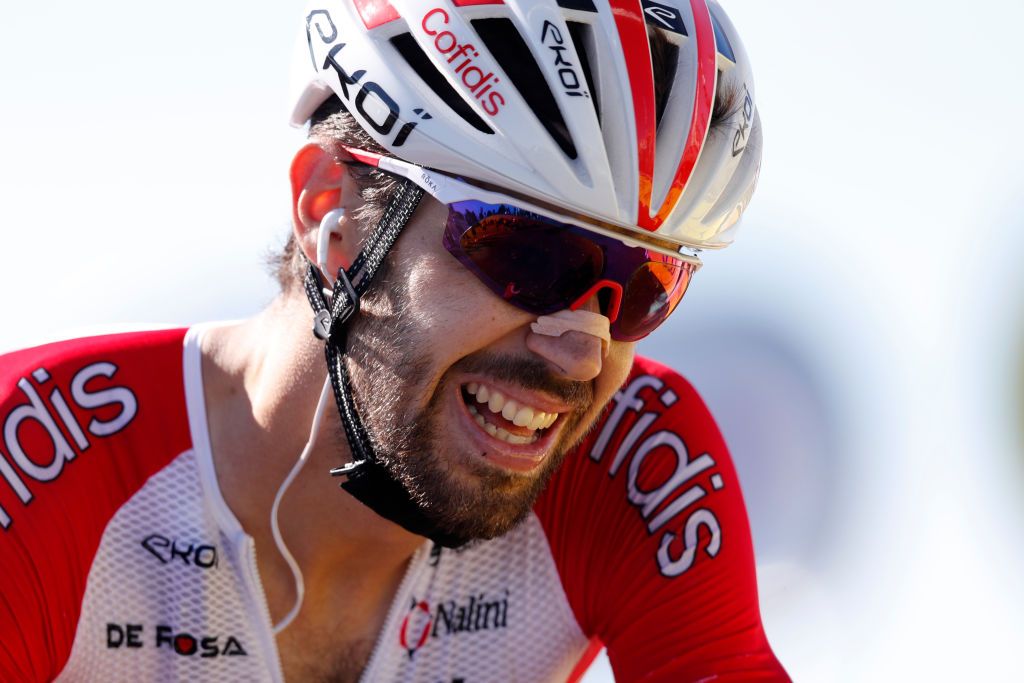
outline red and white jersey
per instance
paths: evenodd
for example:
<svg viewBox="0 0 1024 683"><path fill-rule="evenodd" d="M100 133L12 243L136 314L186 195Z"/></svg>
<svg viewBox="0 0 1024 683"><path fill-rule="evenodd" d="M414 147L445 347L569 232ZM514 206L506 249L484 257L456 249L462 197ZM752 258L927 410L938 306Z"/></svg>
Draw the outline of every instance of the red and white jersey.
<svg viewBox="0 0 1024 683"><path fill-rule="evenodd" d="M146 680L277 681L284 680L251 539L221 496L211 456L200 368L199 328L102 336L41 346L0 357L0 681L113 681ZM759 616L750 533L737 478L722 439L701 400L684 379L662 366L639 357L629 377L588 439L568 457L523 524L503 537L455 551L424 544L411 561L362 678L366 681L453 682L577 680L604 645L618 681L788 681L768 645Z"/></svg>

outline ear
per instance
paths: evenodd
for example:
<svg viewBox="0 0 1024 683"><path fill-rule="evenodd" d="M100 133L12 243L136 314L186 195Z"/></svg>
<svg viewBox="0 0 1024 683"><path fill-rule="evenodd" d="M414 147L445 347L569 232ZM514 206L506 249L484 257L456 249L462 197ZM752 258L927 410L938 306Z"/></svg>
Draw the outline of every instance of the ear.
<svg viewBox="0 0 1024 683"><path fill-rule="evenodd" d="M327 262L332 278L340 267L348 268L358 253L359 248L356 224L349 216L360 200L354 183L348 173L345 165L317 144L311 143L306 145L296 153L290 168L290 179L292 191L293 225L294 235L300 248L311 262L316 263L316 254L321 222L326 214L335 208L346 208L346 216L335 229L331 236Z"/></svg>

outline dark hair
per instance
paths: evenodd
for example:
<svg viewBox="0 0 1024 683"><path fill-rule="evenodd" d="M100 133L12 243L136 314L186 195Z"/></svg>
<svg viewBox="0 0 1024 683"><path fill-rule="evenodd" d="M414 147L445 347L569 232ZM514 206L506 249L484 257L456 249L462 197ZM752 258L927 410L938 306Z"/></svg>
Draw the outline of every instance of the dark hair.
<svg viewBox="0 0 1024 683"><path fill-rule="evenodd" d="M331 96L311 117L308 138L339 157L340 144L381 154L388 154L360 126L336 96ZM362 231L368 234L378 224L401 180L362 163L348 163L349 176L355 181L363 205L351 214ZM657 123L659 123L666 107L677 64L678 49L661 29L648 28L648 34L652 59L652 69L655 76L655 92ZM292 233L281 251L270 255L268 263L283 291L288 292L300 285L305 275L306 262ZM730 116L739 104L738 93L721 91L717 93L710 124L715 127Z"/></svg>

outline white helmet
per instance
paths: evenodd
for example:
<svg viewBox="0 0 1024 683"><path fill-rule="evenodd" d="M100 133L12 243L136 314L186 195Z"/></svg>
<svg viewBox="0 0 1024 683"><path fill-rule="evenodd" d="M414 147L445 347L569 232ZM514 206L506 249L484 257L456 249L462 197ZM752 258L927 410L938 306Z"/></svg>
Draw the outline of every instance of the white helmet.
<svg viewBox="0 0 1024 683"><path fill-rule="evenodd" d="M684 249L720 248L733 242L734 227L754 191L760 162L761 136L749 61L733 25L715 0L409 0L325 0L309 6L294 78L297 92L291 123L301 127L330 96L337 95L365 131L392 155L407 162L570 210L582 219L625 228L641 242L652 233ZM657 110L648 27L658 29L667 40L667 92L661 113ZM720 93L734 101L720 125L710 129L711 114Z"/></svg>

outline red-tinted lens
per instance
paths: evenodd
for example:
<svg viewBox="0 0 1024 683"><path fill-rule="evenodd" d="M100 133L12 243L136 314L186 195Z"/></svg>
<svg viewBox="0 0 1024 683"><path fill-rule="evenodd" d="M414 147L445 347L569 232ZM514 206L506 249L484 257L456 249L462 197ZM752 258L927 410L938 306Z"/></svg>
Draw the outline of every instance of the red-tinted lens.
<svg viewBox="0 0 1024 683"><path fill-rule="evenodd" d="M611 333L617 340L635 341L648 335L670 315L685 293L693 270L689 264L652 254L649 261L643 264L631 275L623 293L623 301L618 319L612 324Z"/></svg>
<svg viewBox="0 0 1024 683"><path fill-rule="evenodd" d="M532 312L545 314L566 308L597 280L603 270L604 254L599 245L560 226L536 220L527 215L510 215L506 213L483 216L460 237L460 247L479 273L488 278L491 289L510 302Z"/></svg>
<svg viewBox="0 0 1024 683"><path fill-rule="evenodd" d="M635 341L649 334L668 317L684 294L693 271L693 266L679 259L654 253L590 231L510 206L467 200L449 205L449 216L443 240L447 250L493 291L510 303L531 313L546 315L578 304L605 280L622 288L618 307L609 297L620 297L611 287L601 288L597 295L605 313L619 309L610 331L613 338L622 341Z"/></svg>

